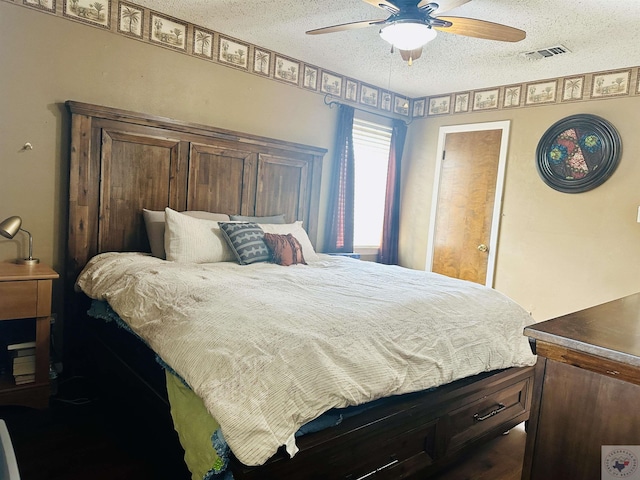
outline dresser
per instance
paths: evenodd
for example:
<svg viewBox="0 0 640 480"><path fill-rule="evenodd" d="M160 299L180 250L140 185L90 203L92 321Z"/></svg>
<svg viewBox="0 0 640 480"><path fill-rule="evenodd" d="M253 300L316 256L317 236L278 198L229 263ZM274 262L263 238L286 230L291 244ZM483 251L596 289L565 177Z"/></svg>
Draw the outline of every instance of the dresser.
<svg viewBox="0 0 640 480"><path fill-rule="evenodd" d="M640 292L614 301L526 327L525 332L539 358L535 373L533 401L529 423L522 480L601 480L602 445L640 445Z"/></svg>
<svg viewBox="0 0 640 480"><path fill-rule="evenodd" d="M10 367L11 357L7 357L7 373L0 378L0 405L20 405L46 409L49 399L49 358L50 324L53 280L58 278L59 274L46 265L41 263L34 265L22 265L6 262L0 262L0 335L4 338L10 338L14 331L21 328L19 324L33 322L34 326L23 340L35 340L35 381L16 386ZM8 348L3 343L2 348Z"/></svg>

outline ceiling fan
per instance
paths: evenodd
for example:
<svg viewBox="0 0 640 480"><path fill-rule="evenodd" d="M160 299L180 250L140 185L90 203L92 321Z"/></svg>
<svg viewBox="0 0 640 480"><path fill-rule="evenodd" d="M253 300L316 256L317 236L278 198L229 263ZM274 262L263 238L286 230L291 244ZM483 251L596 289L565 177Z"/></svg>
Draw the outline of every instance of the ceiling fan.
<svg viewBox="0 0 640 480"><path fill-rule="evenodd" d="M501 41L516 42L525 38L527 34L523 30L487 21L463 17L444 17L439 14L469 2L471 0L442 0L438 2L429 2L425 0L362 0L391 14L385 19L352 22L315 29L305 32L310 35L330 33L372 26L380 26L380 36L399 50L403 59L411 65L412 61L420 57L424 45L436 37L436 30L466 36Z"/></svg>

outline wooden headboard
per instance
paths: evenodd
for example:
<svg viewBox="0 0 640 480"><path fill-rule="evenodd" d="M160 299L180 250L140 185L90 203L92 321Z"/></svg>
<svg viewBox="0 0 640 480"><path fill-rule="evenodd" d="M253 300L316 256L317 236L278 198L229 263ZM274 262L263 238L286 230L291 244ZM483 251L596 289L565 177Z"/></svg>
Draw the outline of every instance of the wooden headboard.
<svg viewBox="0 0 640 480"><path fill-rule="evenodd" d="M71 115L71 139L68 252L66 270L68 283L72 284L83 267L92 256L105 251L150 251L141 209L162 210L167 206L176 210L203 210L220 213L264 216L284 213L287 222L302 220L312 242L317 240L322 159L327 150L318 148L154 116L71 101L67 105Z"/></svg>

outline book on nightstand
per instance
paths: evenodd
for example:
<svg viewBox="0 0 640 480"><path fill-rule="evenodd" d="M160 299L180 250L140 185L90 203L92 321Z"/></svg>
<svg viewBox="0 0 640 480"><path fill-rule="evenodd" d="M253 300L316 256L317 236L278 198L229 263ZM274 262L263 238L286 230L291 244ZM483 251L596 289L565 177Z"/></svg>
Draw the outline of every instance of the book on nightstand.
<svg viewBox="0 0 640 480"><path fill-rule="evenodd" d="M35 351L36 344L35 341L30 341L28 342L19 343L11 344L7 345L7 350L15 354L29 349L33 349Z"/></svg>
<svg viewBox="0 0 640 480"><path fill-rule="evenodd" d="M34 374L16 375L14 375L15 383L17 385L21 385L35 382L35 372Z"/></svg>
<svg viewBox="0 0 640 480"><path fill-rule="evenodd" d="M35 355L36 352L34 347L30 348L26 348L18 350L14 350L12 353L13 358L17 358L22 357Z"/></svg>
<svg viewBox="0 0 640 480"><path fill-rule="evenodd" d="M30 356L15 357L13 360L13 374L14 376L18 375L31 374L35 373L35 355L28 355Z"/></svg>
<svg viewBox="0 0 640 480"><path fill-rule="evenodd" d="M20 385L34 382L35 380L36 361L35 348L35 341L27 342L7 345L7 349L12 359L12 372L16 385Z"/></svg>

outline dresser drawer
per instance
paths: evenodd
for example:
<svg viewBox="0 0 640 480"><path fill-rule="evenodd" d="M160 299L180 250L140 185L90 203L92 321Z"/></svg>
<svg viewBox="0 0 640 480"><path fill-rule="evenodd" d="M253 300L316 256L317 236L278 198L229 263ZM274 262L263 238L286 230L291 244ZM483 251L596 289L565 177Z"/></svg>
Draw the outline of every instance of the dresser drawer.
<svg viewBox="0 0 640 480"><path fill-rule="evenodd" d="M451 450L457 449L497 427L508 420L526 412L528 407L529 384L530 378L520 381L452 411L448 413L446 421L449 438L446 449Z"/></svg>
<svg viewBox="0 0 640 480"><path fill-rule="evenodd" d="M37 317L38 281L34 280L32 281L16 281L0 282L0 320L27 318Z"/></svg>

